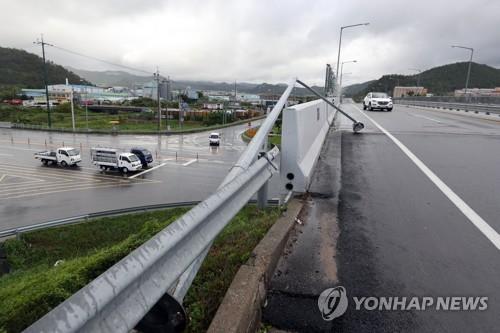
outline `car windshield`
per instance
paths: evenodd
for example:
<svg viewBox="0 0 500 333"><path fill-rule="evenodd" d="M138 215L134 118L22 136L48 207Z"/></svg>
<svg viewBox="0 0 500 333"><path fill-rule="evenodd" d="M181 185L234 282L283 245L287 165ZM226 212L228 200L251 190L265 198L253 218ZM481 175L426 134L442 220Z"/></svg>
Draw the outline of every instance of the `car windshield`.
<svg viewBox="0 0 500 333"><path fill-rule="evenodd" d="M385 93L373 93L372 96L374 98L388 98L388 95Z"/></svg>
<svg viewBox="0 0 500 333"><path fill-rule="evenodd" d="M137 156L135 155L132 155L128 156L128 157L131 162L139 161L137 160L139 160Z"/></svg>
<svg viewBox="0 0 500 333"><path fill-rule="evenodd" d="M211 135L210 138L214 139L218 139L220 137L217 135Z"/></svg>
<svg viewBox="0 0 500 333"><path fill-rule="evenodd" d="M80 151L76 149L69 149L71 150L67 150L68 155L71 156L75 156L80 154Z"/></svg>

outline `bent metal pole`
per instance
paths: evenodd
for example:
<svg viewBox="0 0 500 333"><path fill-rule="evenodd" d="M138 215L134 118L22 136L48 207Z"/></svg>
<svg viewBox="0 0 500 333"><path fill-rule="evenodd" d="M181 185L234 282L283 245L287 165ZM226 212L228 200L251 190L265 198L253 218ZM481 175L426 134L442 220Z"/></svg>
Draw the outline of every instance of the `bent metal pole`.
<svg viewBox="0 0 500 333"><path fill-rule="evenodd" d="M355 119L328 100L328 99L320 94L303 82L297 78L296 82L298 83L318 97L324 101L353 122L353 131L357 133L357 132L361 131L364 127L364 124L361 122L359 122Z"/></svg>

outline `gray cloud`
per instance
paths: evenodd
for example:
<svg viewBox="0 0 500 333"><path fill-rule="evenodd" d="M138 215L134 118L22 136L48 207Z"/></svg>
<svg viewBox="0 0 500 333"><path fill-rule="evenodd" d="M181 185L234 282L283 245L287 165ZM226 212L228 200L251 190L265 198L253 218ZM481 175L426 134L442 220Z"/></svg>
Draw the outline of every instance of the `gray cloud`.
<svg viewBox="0 0 500 333"><path fill-rule="evenodd" d="M410 73L409 68L426 68L467 59L465 50L451 49L450 44L464 44L476 48L475 61L500 67L500 47L498 29L500 2L484 0L470 1L430 1L410 2L394 0L368 1L297 0L285 1L259 0L255 1L191 0L175 1L145 0L71 1L3 0L0 19L2 23L1 46L16 47L39 53L39 48L31 44L43 31L47 40L62 47L125 65L141 68L151 72L158 66L163 74L180 79L197 79L282 82L293 76L298 76L312 83L322 84L324 64L336 62L339 26L368 21L370 26L344 30L342 60L357 59L358 63L345 65L345 71L353 73L345 78L346 84L377 78L386 73ZM58 63L85 69L117 69L108 65L76 56L54 49L48 49L48 58Z"/></svg>

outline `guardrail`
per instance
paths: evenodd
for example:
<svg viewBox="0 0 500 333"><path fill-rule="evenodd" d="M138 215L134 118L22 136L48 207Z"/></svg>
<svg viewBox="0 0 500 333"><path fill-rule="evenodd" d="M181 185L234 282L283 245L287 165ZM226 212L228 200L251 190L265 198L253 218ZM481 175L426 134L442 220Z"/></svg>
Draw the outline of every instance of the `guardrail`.
<svg viewBox="0 0 500 333"><path fill-rule="evenodd" d="M122 134L126 135L145 134L158 134L158 130L124 130L119 128L111 129L95 129L89 128L88 130L83 128L78 128L74 131L70 128L63 128L49 127L45 125L39 125L19 123L11 123L11 128L24 130L47 131L68 133L91 134ZM229 123L189 129L177 129L168 131L164 129L160 132L163 134L187 134L207 131L239 125L265 118L265 115L245 119L237 120L233 122Z"/></svg>
<svg viewBox="0 0 500 333"><path fill-rule="evenodd" d="M314 91L298 80L290 80L287 88L256 134L217 190L210 196L99 276L28 328L26 332L127 332L136 327L146 332L154 328L147 323L154 323L156 329L160 324L164 331L178 332L183 330L187 320L181 304L185 295L215 238L246 203L257 193L257 200L260 208L267 203L267 181L279 170L273 161L279 156L280 152L277 146L267 152L267 137L284 106L296 82ZM363 128L363 124L358 122L322 96L314 93L354 122L353 130L358 131Z"/></svg>
<svg viewBox="0 0 500 333"><path fill-rule="evenodd" d="M460 103L481 104L491 104L496 105L494 104L500 105L500 96L478 96L468 95L466 96L408 96L397 98L402 100L423 101L439 102L454 103Z"/></svg>
<svg viewBox="0 0 500 333"><path fill-rule="evenodd" d="M52 220L31 225L8 229L0 231L0 239L7 237L21 235L19 234L45 229L79 223L101 217L106 217L126 214L172 208L181 207L188 207L197 205L201 201L188 201L186 202L182 202L159 204L148 205L109 210L81 215L60 219ZM281 201L278 199L268 199L268 204L272 206L279 205ZM256 200L250 200L249 203L256 203Z"/></svg>
<svg viewBox="0 0 500 333"><path fill-rule="evenodd" d="M459 110L477 112L475 113L482 112L486 114L500 114L500 105L481 104L459 103L440 102L426 101L411 100L403 99L396 99L393 101L397 104L412 106L419 106L437 108L453 110Z"/></svg>

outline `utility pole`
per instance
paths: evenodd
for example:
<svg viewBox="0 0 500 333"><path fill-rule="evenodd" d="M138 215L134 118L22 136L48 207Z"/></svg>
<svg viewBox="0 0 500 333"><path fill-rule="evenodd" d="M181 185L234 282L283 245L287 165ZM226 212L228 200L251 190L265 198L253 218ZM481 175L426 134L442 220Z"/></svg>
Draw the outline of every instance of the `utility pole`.
<svg viewBox="0 0 500 333"><path fill-rule="evenodd" d="M158 68L157 67L157 72L153 74L157 85L157 92L158 110L158 132L162 131L161 130L161 112L160 93L160 77Z"/></svg>
<svg viewBox="0 0 500 333"><path fill-rule="evenodd" d="M43 38L43 34L41 34L41 41L37 39L37 41L32 43L37 44L42 46L43 69L46 98L46 103L48 119L48 127L51 128L51 119L50 106L48 88L47 68L46 68L45 47L45 45L52 46L54 46L48 43L45 43Z"/></svg>
<svg viewBox="0 0 500 333"><path fill-rule="evenodd" d="M170 76L168 76L167 79L167 102L165 105L165 126L167 127L167 131L171 130L170 129L168 126L168 102L170 99Z"/></svg>

